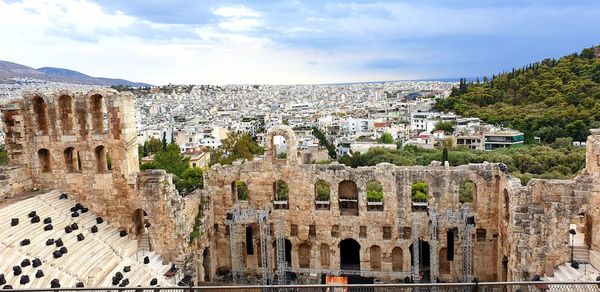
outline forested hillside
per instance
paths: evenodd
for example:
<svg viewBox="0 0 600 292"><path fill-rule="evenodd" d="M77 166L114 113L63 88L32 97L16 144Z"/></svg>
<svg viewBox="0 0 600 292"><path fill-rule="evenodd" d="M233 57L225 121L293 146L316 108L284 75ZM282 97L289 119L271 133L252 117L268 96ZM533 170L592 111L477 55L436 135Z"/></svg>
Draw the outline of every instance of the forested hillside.
<svg viewBox="0 0 600 292"><path fill-rule="evenodd" d="M467 117L478 117L489 123L513 127L525 133L526 141L530 141L537 135L544 143L551 143L560 137L571 137L575 141L585 141L590 128L600 127L600 46L585 49L580 52L557 59L548 59L497 75L470 83L462 79L458 88L454 88L449 98L437 100L436 109L442 111L450 110Z"/></svg>

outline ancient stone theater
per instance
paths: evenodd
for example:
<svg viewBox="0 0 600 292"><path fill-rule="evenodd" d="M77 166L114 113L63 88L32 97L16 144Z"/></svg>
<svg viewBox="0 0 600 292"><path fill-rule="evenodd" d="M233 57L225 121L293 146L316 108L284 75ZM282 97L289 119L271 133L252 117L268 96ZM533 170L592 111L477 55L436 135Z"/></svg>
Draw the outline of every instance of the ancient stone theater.
<svg viewBox="0 0 600 292"><path fill-rule="evenodd" d="M525 186L507 172L506 165L493 163L472 164L453 167L438 162L428 166L400 166L384 163L371 167L351 168L337 163L325 164L302 164L293 130L285 125L268 129L264 157L231 165L215 165L204 173L204 188L183 196L176 191L171 175L162 170L140 171L132 94L106 90L87 92L68 91L34 92L2 105L2 118L10 162L0 170L0 284L14 288L140 286L216 283L259 284L322 283L327 276L346 276L352 283L436 282L507 281L530 280L537 276L551 278L558 267L571 260L572 252L579 261L600 268L600 238L597 228L599 221L600 131L593 131L587 142L586 168L571 180L532 180ZM287 156L277 156L273 138L279 135L286 140ZM459 199L459 191L467 183L472 193L469 201ZM419 188L421 199L415 200L415 184ZM381 196L372 196L372 188Z"/></svg>

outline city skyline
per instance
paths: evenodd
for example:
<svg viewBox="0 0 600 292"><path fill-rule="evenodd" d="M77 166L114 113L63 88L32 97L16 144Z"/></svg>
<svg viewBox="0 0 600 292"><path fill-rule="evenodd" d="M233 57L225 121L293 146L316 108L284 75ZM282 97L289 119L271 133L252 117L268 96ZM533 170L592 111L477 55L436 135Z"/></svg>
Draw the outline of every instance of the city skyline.
<svg viewBox="0 0 600 292"><path fill-rule="evenodd" d="M155 84L178 83L223 84L310 84L473 77L493 74L545 58L559 57L596 44L597 40L590 38L599 29L600 3L585 1L564 4L560 1L489 1L484 3L465 1L381 2L362 1L352 2L285 1L265 3L258 1L231 2L213 1L179 1L167 3L160 1L44 1L40 0L0 1L0 23L4 28L0 34L6 41L0 49L0 59L35 67L51 66L72 69L94 76L121 78Z"/></svg>

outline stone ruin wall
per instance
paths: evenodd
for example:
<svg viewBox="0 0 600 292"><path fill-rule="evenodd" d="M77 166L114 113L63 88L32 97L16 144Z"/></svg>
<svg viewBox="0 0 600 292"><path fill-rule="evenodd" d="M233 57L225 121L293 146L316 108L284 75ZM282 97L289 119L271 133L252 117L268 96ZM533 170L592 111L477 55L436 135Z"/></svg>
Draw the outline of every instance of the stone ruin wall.
<svg viewBox="0 0 600 292"><path fill-rule="evenodd" d="M501 170L498 164L475 164L456 167L434 166L399 167L388 164L353 169L339 164L321 165L298 164L297 158L275 159L271 145L267 142L266 159L230 166L214 166L208 174L206 184L213 194L214 224L214 236L211 240L212 246L220 256L212 266L212 275L224 274L231 269L231 256L226 224L227 212L235 206L250 206L256 209L273 208L274 191L273 183L281 178L289 186L289 210L271 210L271 220L281 218L285 223L285 236L292 244L292 268L299 268L301 260L312 269L340 269L339 242L344 239L353 238L360 244L361 270L371 270L370 247L376 245L381 248L380 270L389 272L382 280L395 279L392 251L396 246L402 249L401 271L409 272L411 268L411 255L409 247L414 241L402 231L412 226L411 187L415 181L425 181L429 187L428 205L440 210L459 210L458 189L462 182L469 180L476 184L476 193L472 207L475 212L476 227L472 234L474 276L483 281L516 280L529 280L535 275L551 275L554 267L568 260L568 224L578 222L578 214L585 213L593 221L592 228L585 231L593 249L597 248L600 242L596 237L598 216L595 202L598 198L597 170L586 171L572 180L532 180L525 186ZM438 245L440 280L459 281L462 275L462 256L460 235L456 238L454 261L446 261L443 257L446 247L446 230L456 225L441 222ZM357 184L359 196L359 216L341 216L338 204L338 185L343 180L352 180ZM371 180L378 180L384 188L384 211L366 211L366 183ZM327 181L331 187L330 210L315 210L315 182L320 179ZM238 201L231 185L237 180L244 181L249 188L249 200ZM419 238L429 241L429 218L427 212L416 212L420 225ZM244 252L242 256L247 272L258 274L260 254L248 255ZM290 153L294 140L292 130L281 126L266 135L269 142L275 134L285 136ZM254 251L259 249L258 228L253 225ZM300 246L309 246L309 262L301 255ZM391 239L382 239L383 227L391 227ZM588 142L588 152L600 153L598 145ZM329 263L321 260L323 245L328 251ZM316 236L309 236L309 225L315 225ZM331 231L339 227L339 234L333 237ZM298 235L291 235L293 224ZM366 228L366 234L361 234L361 228ZM270 260L273 267L275 259Z"/></svg>
<svg viewBox="0 0 600 292"><path fill-rule="evenodd" d="M162 255L165 261L182 262L186 254L192 251L187 239L198 209L200 194L196 193L182 199L173 186L171 176L163 172L139 172L139 162L137 150L137 134L135 126L135 112L132 94L107 89L98 91L78 92L67 91L49 92L34 92L2 106L2 116L11 166L2 169L3 175L12 177L10 182L0 182L13 186L12 196L33 188L42 190L61 189L118 228L127 230L134 239L138 237L135 219L136 210L142 209L148 214L150 243L153 249ZM23 177L32 178L30 183L26 180L19 181L18 177L10 173L18 173ZM111 169L108 169L106 153L110 156Z"/></svg>
<svg viewBox="0 0 600 292"><path fill-rule="evenodd" d="M375 245L381 248L380 271L388 272L381 280L394 280L394 266L405 273L411 270L411 259L409 247L414 241L404 232L413 227L410 193L412 183L422 180L429 186L428 203L439 211L459 209L458 190L460 183L469 179L477 185L473 205L477 230L472 231L474 276L481 280L528 280L534 275L550 274L554 266L568 260L567 230L570 223L578 223L586 229L586 239L594 250L600 249L597 227L599 223L600 131L593 131L588 139L586 167L581 175L571 180L531 180L526 187L502 171L497 164L480 164L455 167L435 166L400 167L387 164L354 169L337 164L323 165L300 164L297 157L293 132L288 126L278 126L269 131L265 159L231 166L215 166L205 174L205 189L182 198L175 190L170 176L162 171L139 172L133 102L133 96L110 90L86 92L33 93L1 107L11 165L0 170L1 198L5 199L30 189L62 189L116 226L134 233L133 212L138 209L145 210L151 223L150 238L152 246L167 260L185 264L192 261L199 281L212 281L231 269L231 256L226 224L226 214L234 205L273 209L273 182L281 178L289 187L289 210L271 210L271 219L283 219L286 238L292 242L292 266L297 269L302 264L314 269L340 269L338 243L350 237L360 243L361 269L371 270L370 248ZM454 262L443 262L442 251L446 246L446 230L455 226L441 222L439 235L440 279L455 281L460 280L462 273L461 239L457 235ZM355 181L359 197L359 216L340 216L338 201L339 183L345 180ZM382 184L384 192L384 211L367 211L366 182L376 180ZM327 181L331 187L330 210L315 210L314 184L319 179ZM288 155L286 160L275 159L272 138L275 134L284 136L288 144ZM230 183L238 180L247 182L250 199L238 202ZM98 146L104 146L112 161L112 169L98 169L99 156L95 152ZM416 212L420 225L419 238L429 241L427 212ZM243 258L248 273L258 273L259 252ZM70 147L79 152L81 170L65 159L65 150ZM45 171L39 153L40 149L48 149L49 170ZM188 236L195 225L199 228L201 236L190 244ZM107 104L101 115L94 100L99 94ZM253 225L255 250L259 250L257 226ZM396 265L391 251L395 248L401 248L401 259L396 255ZM391 239L383 239L383 229L390 227ZM586 225L576 221L580 213L586 214ZM315 225L315 236L309 236L309 225ZM203 207L203 215L197 218L199 205ZM298 235L290 235L294 224Z"/></svg>

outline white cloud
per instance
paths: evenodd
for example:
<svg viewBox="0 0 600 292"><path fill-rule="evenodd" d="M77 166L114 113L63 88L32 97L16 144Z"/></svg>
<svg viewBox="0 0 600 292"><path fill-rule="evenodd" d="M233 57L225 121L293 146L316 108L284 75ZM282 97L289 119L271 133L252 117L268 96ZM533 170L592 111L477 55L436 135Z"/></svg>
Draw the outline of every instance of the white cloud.
<svg viewBox="0 0 600 292"><path fill-rule="evenodd" d="M231 18L252 17L260 17L261 15L260 13L247 7L243 5L237 5L233 6L224 6L212 9L213 14L219 16Z"/></svg>

